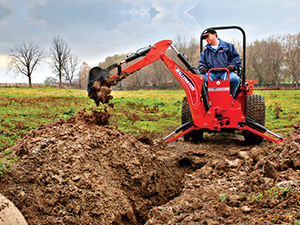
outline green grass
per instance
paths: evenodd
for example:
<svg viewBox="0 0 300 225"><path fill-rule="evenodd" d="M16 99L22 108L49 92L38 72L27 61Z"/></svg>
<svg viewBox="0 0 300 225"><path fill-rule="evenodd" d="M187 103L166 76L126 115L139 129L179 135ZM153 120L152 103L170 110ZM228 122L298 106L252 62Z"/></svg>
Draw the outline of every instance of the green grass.
<svg viewBox="0 0 300 225"><path fill-rule="evenodd" d="M31 129L35 129L41 124L47 124L61 118L68 110L73 109L77 111L85 106L92 106L92 102L87 97L86 92L79 90L48 88L0 88L0 112L1 116L0 121L0 149L4 149L13 145L21 138L25 136Z"/></svg>
<svg viewBox="0 0 300 225"><path fill-rule="evenodd" d="M272 91L255 91L254 94L258 94L263 95L265 100L266 116L266 126L269 130L286 135L293 130L292 126L300 121L300 90L276 90Z"/></svg>
<svg viewBox="0 0 300 225"><path fill-rule="evenodd" d="M11 152L9 148L1 152L0 153L0 177L2 177L4 172L10 172L12 167L12 165L13 163L18 161L18 157L13 153Z"/></svg>
<svg viewBox="0 0 300 225"><path fill-rule="evenodd" d="M271 198L283 198L283 194L285 198L291 192L291 188L279 187L273 187L269 189L258 193L258 194L253 195L249 195L247 198L248 201L258 201L262 199Z"/></svg>
<svg viewBox="0 0 300 225"><path fill-rule="evenodd" d="M130 132L134 134L151 132L160 133L168 131L169 127L176 127L180 125L181 106L181 101L185 94L183 90L169 91L150 91L141 90L137 91L131 91L113 92L114 98L112 102L116 107L112 110L113 116L113 123L120 129L126 132Z"/></svg>

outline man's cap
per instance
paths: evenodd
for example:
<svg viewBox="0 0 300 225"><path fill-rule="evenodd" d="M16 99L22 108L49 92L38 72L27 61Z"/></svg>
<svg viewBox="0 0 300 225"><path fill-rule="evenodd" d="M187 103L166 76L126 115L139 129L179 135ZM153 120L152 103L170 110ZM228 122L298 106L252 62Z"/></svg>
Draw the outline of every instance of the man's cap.
<svg viewBox="0 0 300 225"><path fill-rule="evenodd" d="M205 37L209 35L210 34L216 34L217 32L213 29L208 29L203 32L201 37Z"/></svg>

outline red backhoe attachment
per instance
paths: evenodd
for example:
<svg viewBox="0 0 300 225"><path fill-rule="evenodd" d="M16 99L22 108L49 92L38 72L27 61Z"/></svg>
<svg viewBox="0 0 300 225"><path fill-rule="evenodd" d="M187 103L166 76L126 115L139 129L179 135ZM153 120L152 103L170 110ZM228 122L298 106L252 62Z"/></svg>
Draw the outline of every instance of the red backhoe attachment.
<svg viewBox="0 0 300 225"><path fill-rule="evenodd" d="M228 80L204 82L204 77L198 73L200 72L190 64L186 57L175 48L170 40L165 40L140 50L125 58L122 62L114 64L104 70L97 66L90 71L89 77L88 90L90 98L97 85L110 87L111 85L115 85L114 81L122 79L128 75L158 60L162 60L181 85L186 93L186 97L183 103L182 114L182 125L173 132L164 138L164 140L171 138L168 142L173 141L182 136L187 140L193 139L200 140L203 135L203 131L215 132L237 130L242 130L246 141L250 144L260 143L264 137L265 138L276 143L285 139L263 127L265 118L264 111L264 101L262 96L253 95L253 81L242 82L237 92L237 95L234 99L230 94L230 85ZM164 53L170 46L187 69L184 69ZM122 71L121 65L132 61L140 57L144 57ZM111 76L108 72L114 68L118 68L118 72ZM93 94L93 99L99 103L98 94ZM271 136L264 134L269 133ZM102 89L98 87L98 90Z"/></svg>

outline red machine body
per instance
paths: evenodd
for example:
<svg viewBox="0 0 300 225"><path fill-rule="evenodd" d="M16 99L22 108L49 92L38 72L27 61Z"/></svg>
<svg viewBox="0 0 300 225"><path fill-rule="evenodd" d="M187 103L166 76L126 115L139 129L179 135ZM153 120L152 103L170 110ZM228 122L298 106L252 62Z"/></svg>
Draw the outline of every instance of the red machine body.
<svg viewBox="0 0 300 225"><path fill-rule="evenodd" d="M189 110L191 115L191 119L187 121L169 135L165 137L165 140L170 138L169 143L174 140L193 131L194 132L198 130L205 131L219 132L225 130L243 130L275 142L283 141L285 139L268 130L262 125L251 119L245 116L246 100L247 96L252 95L255 81L248 80L242 82L237 92L237 95L234 99L230 94L230 84L229 80L207 81L207 89L204 83L204 78L172 44L172 40L163 40L148 48L135 53L129 56L123 61L113 65L118 68L118 73L112 76L113 79L125 72L132 73L158 60L162 60L167 67L183 88L186 94ZM184 69L167 55L166 50L170 47L177 53L177 56L188 69ZM95 80L104 80L110 75L98 75L90 73L89 80L92 86ZM121 64L135 60L143 55L143 58L121 71ZM216 68L208 71L208 75L213 70L219 70L224 68ZM230 74L229 71L225 68L228 73L228 78ZM272 135L266 135L266 132ZM171 137L176 134L176 137Z"/></svg>

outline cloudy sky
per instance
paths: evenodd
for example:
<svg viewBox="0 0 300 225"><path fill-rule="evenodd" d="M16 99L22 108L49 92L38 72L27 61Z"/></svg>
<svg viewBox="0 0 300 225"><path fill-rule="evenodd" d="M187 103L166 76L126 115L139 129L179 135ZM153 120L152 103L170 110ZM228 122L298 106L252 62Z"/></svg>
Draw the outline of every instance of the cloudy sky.
<svg viewBox="0 0 300 225"><path fill-rule="evenodd" d="M168 39L174 40L177 35L188 38L193 37L197 38L206 27L236 25L243 27L247 34L247 42L264 39L272 35L295 34L300 31L300 4L299 0L200 0L75 0L0 0L0 83L11 82L27 82L27 77L21 75L17 77L6 73L7 57L14 46L23 42L32 42L41 46L45 51L49 51L52 39L57 35L63 38L71 48L72 53L90 65L96 66L99 61L103 61L105 57L134 51L145 46L152 45L161 40ZM42 83L47 76L54 76L49 68L48 64L43 63L33 75L33 83ZM240 32L218 33L221 38L228 41L241 38Z"/></svg>

